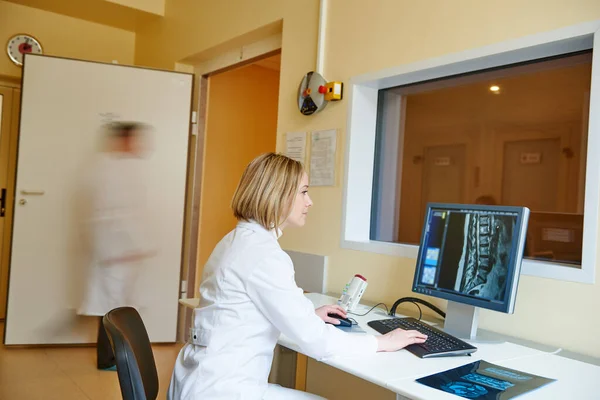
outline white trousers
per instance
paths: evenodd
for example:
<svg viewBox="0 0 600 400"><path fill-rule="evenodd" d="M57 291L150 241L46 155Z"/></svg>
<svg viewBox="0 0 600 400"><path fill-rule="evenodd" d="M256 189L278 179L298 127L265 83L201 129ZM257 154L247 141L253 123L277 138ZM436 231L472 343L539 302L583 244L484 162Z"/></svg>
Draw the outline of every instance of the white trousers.
<svg viewBox="0 0 600 400"><path fill-rule="evenodd" d="M277 400L281 399L286 400L325 400L324 398L319 396L301 391L299 391L282 387L279 385L269 384L266 392L262 400Z"/></svg>

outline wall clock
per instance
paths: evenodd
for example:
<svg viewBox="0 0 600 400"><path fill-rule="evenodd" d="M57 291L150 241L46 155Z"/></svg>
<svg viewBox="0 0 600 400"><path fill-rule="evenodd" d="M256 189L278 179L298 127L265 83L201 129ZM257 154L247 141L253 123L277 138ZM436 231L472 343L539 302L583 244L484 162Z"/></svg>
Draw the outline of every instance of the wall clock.
<svg viewBox="0 0 600 400"><path fill-rule="evenodd" d="M30 53L37 54L42 54L42 47L38 40L33 37L33 36L25 34L17 34L9 39L8 41L6 50L9 57L16 65L21 66L23 65L23 60L24 54Z"/></svg>

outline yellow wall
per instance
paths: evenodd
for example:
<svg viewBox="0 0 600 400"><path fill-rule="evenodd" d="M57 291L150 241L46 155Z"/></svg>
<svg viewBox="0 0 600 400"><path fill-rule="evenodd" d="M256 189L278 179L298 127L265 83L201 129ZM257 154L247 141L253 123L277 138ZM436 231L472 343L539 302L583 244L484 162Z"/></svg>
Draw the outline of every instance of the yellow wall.
<svg viewBox="0 0 600 400"><path fill-rule="evenodd" d="M230 202L244 168L253 158L264 152L275 151L277 134L277 111L279 84L279 71L252 65L218 74L209 78L208 116L206 126L201 203L201 209L197 280L201 277L202 268L216 244L226 234L235 227L236 221L232 214Z"/></svg>
<svg viewBox="0 0 600 400"><path fill-rule="evenodd" d="M474 0L430 0L426 1L388 0L369 2L362 0L330 0L324 77L347 82L352 76L486 45L600 18L600 2L596 0L491 0L485 2ZM135 60L142 65L172 68L177 61L283 17L283 44L278 119L278 149L283 150L283 136L284 132L333 128L340 128L339 152L344 148L348 101L330 104L324 112L306 118L297 111L295 100L297 88L303 74L315 68L318 0L290 1L269 0L216 2L205 0L167 0L165 20L156 22L139 32ZM480 326L573 350L600 356L597 338L600 334L600 321L586 305L600 304L600 284L586 285L525 276L521 279L515 315L483 311L480 315ZM332 188L311 188L313 203L307 226L301 230L286 232L281 241L283 247L301 251L325 254L330 257L328 290L339 291L350 275L359 272L367 276L370 284L364 298L390 303L399 297L409 295L414 269L414 260L339 249L340 235L342 188L339 184ZM564 319L582 322L587 329L578 329L576 336L563 323ZM341 176L345 158L341 156L337 166Z"/></svg>
<svg viewBox="0 0 600 400"><path fill-rule="evenodd" d="M0 42L3 46L0 58L0 75L20 77L21 73L21 68L14 65L5 52L5 44L12 35L19 33L28 33L37 38L41 43L45 54L64 57L106 62L117 60L121 64L134 64L135 33L94 23L4 1L0 1Z"/></svg>
<svg viewBox="0 0 600 400"><path fill-rule="evenodd" d="M222 1L200 0L167 0L165 6L165 18L159 19L147 24L136 31L139 39L136 43L136 64L169 69L174 68L174 63L193 55L280 19L285 1L277 0L232 0ZM313 24L312 20L308 21L309 26ZM307 13L312 18L313 12Z"/></svg>

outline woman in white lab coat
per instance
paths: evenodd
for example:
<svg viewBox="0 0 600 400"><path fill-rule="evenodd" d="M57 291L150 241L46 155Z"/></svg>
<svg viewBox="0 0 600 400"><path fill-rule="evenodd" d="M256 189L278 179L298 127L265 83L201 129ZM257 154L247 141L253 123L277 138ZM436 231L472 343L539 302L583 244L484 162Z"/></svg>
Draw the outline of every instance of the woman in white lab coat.
<svg viewBox="0 0 600 400"><path fill-rule="evenodd" d="M295 284L293 263L277 242L284 229L303 226L312 203L308 193L308 178L301 163L279 154L268 153L258 157L249 164L243 174L232 201L233 212L238 221L237 227L219 242L205 265L200 292L200 304L194 311L190 340L181 350L175 365L168 393L169 400L233 399L316 399L321 397L268 384L268 379L275 345L281 332L298 344L304 353L318 360L337 355L369 354L378 351L394 351L410 344L423 342L425 337L418 332L398 329L382 336L348 334L325 322L334 323L338 321L327 316L331 312L346 315L343 309L337 305L325 306L315 310L313 305Z"/></svg>
<svg viewBox="0 0 600 400"><path fill-rule="evenodd" d="M138 306L136 299L136 284L143 262L150 254L148 241L144 234L144 189L141 170L143 163L139 136L142 132L140 124L132 123L114 123L108 127L106 148L99 156L86 181L87 213L85 221L89 235L89 261L83 298L77 314L101 317L114 308L125 306ZM104 328L99 320L97 347L97 360L98 368L116 370L114 356Z"/></svg>

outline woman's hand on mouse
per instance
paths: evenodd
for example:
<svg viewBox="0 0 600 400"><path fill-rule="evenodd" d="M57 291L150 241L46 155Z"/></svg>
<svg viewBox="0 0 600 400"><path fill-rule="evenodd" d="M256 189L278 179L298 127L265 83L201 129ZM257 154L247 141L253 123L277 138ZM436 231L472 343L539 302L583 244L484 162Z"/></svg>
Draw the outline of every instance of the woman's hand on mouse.
<svg viewBox="0 0 600 400"><path fill-rule="evenodd" d="M425 343L427 336L415 330L405 330L398 328L386 334L376 337L378 342L378 351L383 352L396 351L412 344Z"/></svg>
<svg viewBox="0 0 600 400"><path fill-rule="evenodd" d="M347 318L347 314L345 310L341 306L337 305L327 305L319 307L314 311L324 322L329 323L336 325L339 325L339 320L335 318L329 317L328 314L336 314L344 318Z"/></svg>

